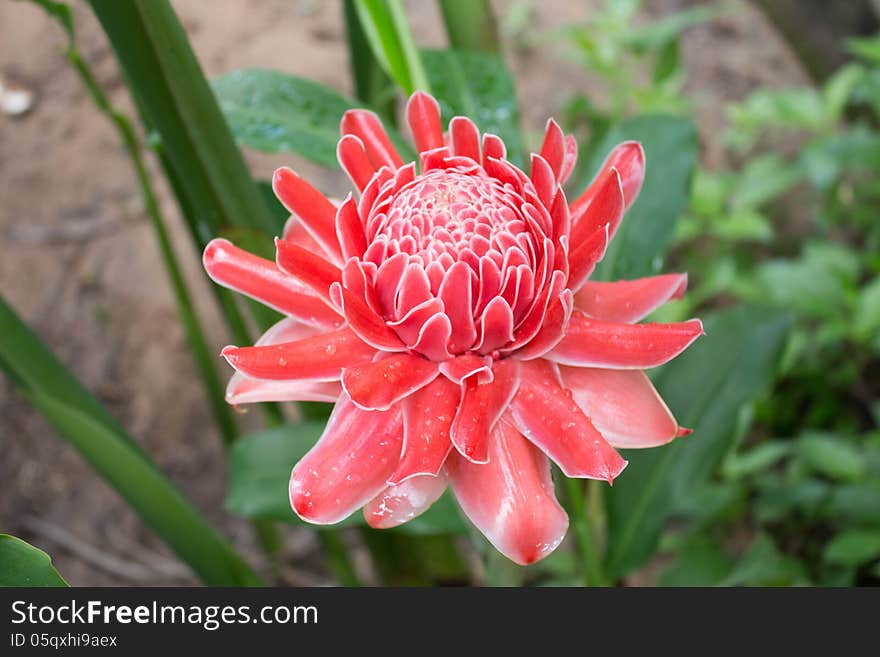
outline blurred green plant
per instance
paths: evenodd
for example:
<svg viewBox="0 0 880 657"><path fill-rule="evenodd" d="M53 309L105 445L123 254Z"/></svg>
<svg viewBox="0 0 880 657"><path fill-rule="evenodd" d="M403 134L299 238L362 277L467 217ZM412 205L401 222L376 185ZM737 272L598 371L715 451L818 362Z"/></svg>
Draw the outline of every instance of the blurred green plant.
<svg viewBox="0 0 880 657"><path fill-rule="evenodd" d="M705 531L711 535L667 537L667 545L684 552L660 582L689 583L678 577L714 550L715 564L730 561L723 538L736 531L755 538L753 549L775 554L774 567L733 574L731 565L715 583L847 585L877 581L876 531L880 523L880 472L878 468L880 339L880 226L875 219L880 209L880 182L875 175L880 161L880 57L880 37L852 41L850 47L857 59L841 68L822 87L759 90L728 109L729 129L725 136L730 160L741 165L722 171L698 170L692 187L690 207L676 234L675 258L695 275L696 289L676 311L688 315L696 306L740 299L791 311L796 320L779 369L779 379L772 395L755 406L755 427L725 461L715 495L727 501Z"/></svg>
<svg viewBox="0 0 880 657"><path fill-rule="evenodd" d="M673 12L656 21L645 22L640 20L641 0L606 0L596 9L591 11L587 20L538 37L537 43L556 42L562 36L568 47L565 52L569 58L582 65L600 84L588 97L579 93L568 100L565 113L568 123L573 126L588 126L594 144L603 137L606 129L624 117L647 113L686 114L692 104L683 91L686 76L681 60L679 37L684 30L712 19L720 13L717 7L700 5Z"/></svg>

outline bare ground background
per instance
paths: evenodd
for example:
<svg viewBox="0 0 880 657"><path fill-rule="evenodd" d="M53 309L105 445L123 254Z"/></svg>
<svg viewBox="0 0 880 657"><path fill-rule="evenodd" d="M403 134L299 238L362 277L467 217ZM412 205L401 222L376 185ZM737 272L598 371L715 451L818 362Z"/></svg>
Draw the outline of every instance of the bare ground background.
<svg viewBox="0 0 880 657"><path fill-rule="evenodd" d="M221 448L191 360L148 221L141 207L131 168L108 121L96 112L79 81L62 57L63 34L38 8L22 1L0 1L0 75L35 92L33 110L21 117L0 116L0 287L1 293L138 440L197 506L258 564L259 558L246 523L222 511L226 477ZM125 505L15 392L7 380L0 377L0 531L15 534L52 553L59 571L74 585L185 584L196 581ZM350 93L341 4L311 0L232 0L221 3L198 0L172 0L208 76L243 67L269 67L303 75ZM758 12L739 3L736 12L686 33L683 44L690 89L697 99L704 163L718 166L721 156L714 137L723 125L722 106L759 86L777 87L807 82L798 62ZM572 92L593 93L593 81L551 44L538 50L507 47L508 61L515 72L526 134L536 133ZM80 48L117 104L130 107L109 46L85 3L75 2ZM330 583L321 565L313 533L286 528L288 562L298 564L284 574L286 583ZM156 176L164 211L173 219L173 237L190 282L207 316L216 318L198 256L189 243L169 192ZM532 2L532 30L543 31L583 19L597 2L552 1ZM332 195L341 196L343 178L289 156L247 155L255 173L265 178L280 164L293 164ZM407 7L419 45L440 46L446 41L433 0L409 0ZM690 3L685 0L647 0L645 17L662 15ZM227 341L217 321L210 338L218 348ZM495 2L501 20L514 2Z"/></svg>

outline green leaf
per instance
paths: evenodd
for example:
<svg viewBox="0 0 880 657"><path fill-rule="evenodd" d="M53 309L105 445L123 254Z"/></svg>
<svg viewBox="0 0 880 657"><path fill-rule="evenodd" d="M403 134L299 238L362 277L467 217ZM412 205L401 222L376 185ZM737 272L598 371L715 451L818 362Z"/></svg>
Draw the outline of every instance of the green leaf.
<svg viewBox="0 0 880 657"><path fill-rule="evenodd" d="M832 522L838 525L845 523L856 523L880 527L880 481L871 483L840 485L835 487L827 503L822 510L823 516Z"/></svg>
<svg viewBox="0 0 880 657"><path fill-rule="evenodd" d="M499 56L483 53L447 50L422 50L422 58L435 95L440 104L444 125L454 116L463 115L472 119L481 131L495 133L503 139L507 148L509 160L520 166L523 162L523 149L519 128L519 112L514 80L508 68Z"/></svg>
<svg viewBox="0 0 880 657"><path fill-rule="evenodd" d="M201 248L212 237L231 226L256 229L272 236L274 228L271 216L234 141L210 87L190 46L186 34L168 0L88 0L110 40L136 103L149 127L156 132L162 154L179 180L185 181L186 201L196 224L189 227Z"/></svg>
<svg viewBox="0 0 880 657"><path fill-rule="evenodd" d="M213 79L211 85L234 136L240 144L266 152L294 152L325 166L337 166L336 147L340 135L339 124L344 112L357 106L355 102L321 84L299 77L271 70L247 69L223 74Z"/></svg>
<svg viewBox="0 0 880 657"><path fill-rule="evenodd" d="M769 220L761 213L748 209L735 211L722 219L714 221L711 227L713 234L722 239L733 241L744 241L748 240L760 242L770 242L774 236L772 227Z"/></svg>
<svg viewBox="0 0 880 657"><path fill-rule="evenodd" d="M832 318L839 315L846 300L845 290L838 277L816 263L804 260L785 260L779 259L762 263L755 274L760 288L759 297L769 304L796 311L810 317L825 318Z"/></svg>
<svg viewBox="0 0 880 657"><path fill-rule="evenodd" d="M759 522L765 524L779 521L797 512L803 515L811 515L815 509L819 508L828 497L830 488L827 483L814 479L794 483L788 482L765 482L760 485L760 492L752 507L752 513Z"/></svg>
<svg viewBox="0 0 880 657"><path fill-rule="evenodd" d="M776 153L771 153L751 159L741 173L734 187L730 201L732 209L739 210L757 208L775 199L787 191L799 181L803 174L799 167L788 164Z"/></svg>
<svg viewBox="0 0 880 657"><path fill-rule="evenodd" d="M230 481L225 506L231 512L248 518L297 522L289 503L288 490L291 470L296 462L303 457L315 443L323 431L325 423L311 421L292 425L285 425L274 429L245 436L236 443L230 451Z"/></svg>
<svg viewBox="0 0 880 657"><path fill-rule="evenodd" d="M733 563L733 559L721 550L719 546L705 539L697 539L687 546L674 562L662 572L657 581L658 586L673 587L712 586L721 581L731 570Z"/></svg>
<svg viewBox="0 0 880 657"><path fill-rule="evenodd" d="M880 530L873 530L853 529L836 535L826 547L822 559L831 564L850 566L857 566L880 558Z"/></svg>
<svg viewBox="0 0 880 657"><path fill-rule="evenodd" d="M141 517L208 585L259 585L261 581L234 550L159 471L146 455L105 410L81 385L4 302L0 298L0 365L10 376L20 392L130 505Z"/></svg>
<svg viewBox="0 0 880 657"><path fill-rule="evenodd" d="M351 109L364 107L364 103L348 98L323 85L297 76L275 71L259 69L246 69L232 72L216 77L211 84L236 140L243 145L266 152L294 152L325 166L338 167L336 149L340 134L340 122L344 113ZM389 134L404 159L414 159L416 155L400 135L389 128Z"/></svg>
<svg viewBox="0 0 880 657"><path fill-rule="evenodd" d="M589 170L596 173L611 149L621 141L636 140L641 142L646 152L646 177L639 196L624 218L593 278L597 280L608 280L634 278L656 274L660 271L673 235L676 221L687 205L692 175L696 164L697 139L693 120L668 116L655 115L636 117L622 122L609 130L591 158ZM573 199L583 188L585 184L578 187Z"/></svg>
<svg viewBox="0 0 880 657"><path fill-rule="evenodd" d="M822 90L827 120L832 123L839 120L850 99L855 88L861 82L865 75L865 69L859 64L850 63L839 69L825 84Z"/></svg>
<svg viewBox="0 0 880 657"><path fill-rule="evenodd" d="M400 0L355 0L355 6L361 25L372 50L377 59L384 69L408 96L419 89L430 93L430 87L408 26L406 16Z"/></svg>
<svg viewBox="0 0 880 657"><path fill-rule="evenodd" d="M757 474L770 468L792 452L794 446L788 441L766 441L747 451L732 455L724 464L723 473L728 478L736 480Z"/></svg>
<svg viewBox="0 0 880 657"><path fill-rule="evenodd" d="M0 587L64 587L68 584L60 575L54 567L48 554L13 536L6 534L0 534Z"/></svg>
<svg viewBox="0 0 880 657"><path fill-rule="evenodd" d="M768 535L764 534L759 534L733 570L719 584L723 586L790 586L796 584L806 583L806 578L802 564L798 561L781 553Z"/></svg>
<svg viewBox="0 0 880 657"><path fill-rule="evenodd" d="M230 485L225 507L231 512L249 518L281 521L297 524L301 523L290 507L288 488L291 470L316 442L324 429L324 422L307 421L294 425L287 425L248 436L237 442L230 452ZM444 495L427 512L394 530L414 534L464 533L466 529L456 505L449 495ZM364 525L362 513L356 513L335 526Z"/></svg>
<svg viewBox="0 0 880 657"><path fill-rule="evenodd" d="M876 65L880 65L880 35L863 38L851 38L846 41L847 50L852 53Z"/></svg>
<svg viewBox="0 0 880 657"><path fill-rule="evenodd" d="M621 577L645 561L654 551L665 521L686 498L703 485L716 470L738 434L737 425L741 409L755 400L772 381L789 326L789 319L780 313L748 307L719 312L705 318L706 334L682 355L661 370L655 381L659 391L681 423L694 429L693 436L680 439L668 446L645 450L627 451L628 467L605 496L608 522L608 570L614 577Z"/></svg>
<svg viewBox="0 0 880 657"><path fill-rule="evenodd" d="M865 341L869 340L880 334L880 276L877 276L860 290L852 323L852 332L859 339Z"/></svg>
<svg viewBox="0 0 880 657"><path fill-rule="evenodd" d="M857 448L850 443L830 434L814 432L801 437L798 446L798 453L802 460L813 470L830 478L839 480L852 481L859 480L865 473L866 467L862 456Z"/></svg>

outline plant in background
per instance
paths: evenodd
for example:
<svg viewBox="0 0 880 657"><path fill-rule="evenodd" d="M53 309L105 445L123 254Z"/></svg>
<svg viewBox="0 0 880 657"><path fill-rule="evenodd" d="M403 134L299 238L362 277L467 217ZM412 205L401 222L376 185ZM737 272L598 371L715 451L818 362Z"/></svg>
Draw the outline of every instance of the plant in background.
<svg viewBox="0 0 880 657"><path fill-rule="evenodd" d="M875 373L880 365L880 264L876 256L880 235L875 217L880 209L876 168L880 160L880 136L877 132L878 37L851 42L858 59L844 66L820 86L758 91L728 109L730 127L726 137L732 160L742 159L741 166L719 171L698 170L693 186L689 211L678 225L676 258L696 273L694 290L683 305L665 318L672 319L701 305L737 298L790 311L796 320L779 371L773 397L754 406L754 428L724 460L718 483L704 493L714 504L687 512L701 532L672 532L666 544L681 555L661 583L693 582L851 585L880 577L880 462L878 458L880 419ZM745 524L757 538L738 564L730 557L723 538Z"/></svg>
<svg viewBox="0 0 880 657"><path fill-rule="evenodd" d="M682 114L688 111L691 102L683 93L685 72L681 64L679 37L682 31L718 16L718 10L711 6L696 6L672 13L658 20L640 24L637 17L643 0L609 0L591 13L585 22L565 27L561 32L570 48L566 53L600 81L599 89L589 97L579 94L570 99L566 106L566 119L573 124L586 123L593 139L600 138L607 129L622 117L650 113ZM553 34L554 41L560 35Z"/></svg>
<svg viewBox="0 0 880 657"><path fill-rule="evenodd" d="M561 188L576 164L576 143L549 120L541 152L532 154L530 176L507 161L504 143L463 116L453 118L444 137L438 102L421 91L409 99L406 113L421 163L404 163L373 112L354 110L344 114L338 158L360 194L359 202L350 195L337 207L288 168L275 171L274 192L293 215L277 245L276 263L258 258L221 239L208 244L203 261L213 280L270 305L290 316L265 333L255 347L227 347L222 354L237 371L226 392L228 401L336 401L335 409L319 442L292 470L290 502L301 519L320 524L337 523L362 507L371 527L396 527L426 511L450 485L465 514L501 552L520 565L538 561L555 549L565 535L569 519L555 498L547 456L568 476L613 481L627 464L612 447L654 447L685 434L641 370L661 365L678 355L703 332L700 320L671 324L635 324L656 307L684 293L685 275L669 275L608 283L588 281L642 184L645 162L640 145L623 142L611 153L594 182L569 207Z"/></svg>

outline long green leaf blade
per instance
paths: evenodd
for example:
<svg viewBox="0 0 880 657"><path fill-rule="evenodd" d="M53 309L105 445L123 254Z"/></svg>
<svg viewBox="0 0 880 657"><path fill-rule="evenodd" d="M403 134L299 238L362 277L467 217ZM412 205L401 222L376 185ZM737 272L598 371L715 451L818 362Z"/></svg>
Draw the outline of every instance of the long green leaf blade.
<svg viewBox="0 0 880 657"><path fill-rule="evenodd" d="M399 0L355 0L355 5L363 30L376 58L387 72L407 95L419 90L430 92L429 82L420 60L419 53L413 41L402 5Z"/></svg>
<svg viewBox="0 0 880 657"><path fill-rule="evenodd" d="M0 298L0 366L9 374L21 393L131 506L152 529L209 585L260 585L261 580L235 551L165 477L92 395L81 385L4 301Z"/></svg>
<svg viewBox="0 0 880 657"><path fill-rule="evenodd" d="M203 244L229 227L253 228L274 235L274 223L234 142L209 85L191 48L184 31L168 0L88 0L111 43L140 108L161 141L161 147L179 178L185 181L189 199L198 218L199 242Z"/></svg>
<svg viewBox="0 0 880 657"><path fill-rule="evenodd" d="M680 422L694 429L693 437L681 438L671 445L652 449L627 451L628 467L606 495L608 526L608 569L614 577L620 577L639 565L652 554L665 521L680 503L715 472L735 439L738 414L745 405L755 400L772 381L789 326L788 317L775 312L742 307L720 312L705 319L706 335L686 352L664 368L655 379L656 386Z"/></svg>

